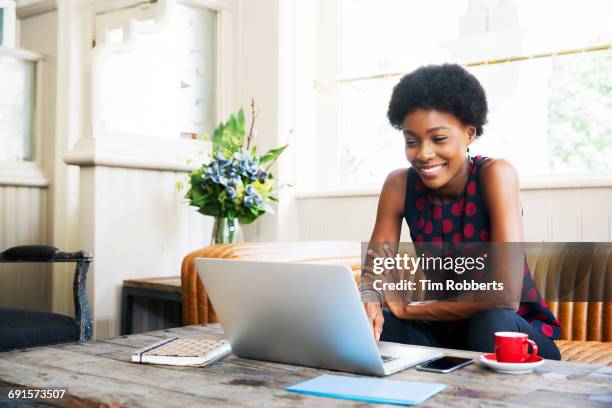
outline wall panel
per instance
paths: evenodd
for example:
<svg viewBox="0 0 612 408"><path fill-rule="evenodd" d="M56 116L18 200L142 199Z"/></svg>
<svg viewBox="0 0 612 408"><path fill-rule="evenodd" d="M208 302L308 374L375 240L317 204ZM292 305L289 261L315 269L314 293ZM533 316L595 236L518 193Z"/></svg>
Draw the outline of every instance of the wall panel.
<svg viewBox="0 0 612 408"><path fill-rule="evenodd" d="M45 202L46 190L37 187L15 186L0 186L0 251L18 245L47 243L45 231ZM50 283L51 279L49 266L45 264L1 264L0 269L0 306L39 310L46 310L50 307L51 291Z"/></svg>
<svg viewBox="0 0 612 408"><path fill-rule="evenodd" d="M522 190L521 196L526 242L537 242L609 241L612 236L612 187L599 187L597 188L535 189ZM339 239L358 240L368 240L372 231L376 215L378 197L373 195L348 197L324 197L300 198L298 202L300 224L299 235L301 240ZM409 240L408 230L404 222L401 239L405 241Z"/></svg>
<svg viewBox="0 0 612 408"><path fill-rule="evenodd" d="M213 219L199 214L184 201L181 193L176 192L174 184L184 176L181 172L134 169L116 167L96 166L82 170L82 180L93 185L95 198L92 225L94 236L95 259L91 273L92 297L92 309L95 322L96 338L118 335L121 311L121 292L123 279L132 279L180 275L180 268L183 257L193 250L207 246L210 242Z"/></svg>

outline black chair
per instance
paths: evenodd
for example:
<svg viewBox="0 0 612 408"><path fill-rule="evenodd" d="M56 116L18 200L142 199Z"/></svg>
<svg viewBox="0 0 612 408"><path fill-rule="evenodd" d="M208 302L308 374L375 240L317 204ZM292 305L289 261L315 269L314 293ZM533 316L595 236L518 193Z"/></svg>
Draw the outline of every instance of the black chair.
<svg viewBox="0 0 612 408"><path fill-rule="evenodd" d="M89 265L93 258L91 253L83 251L73 252L63 252L54 247L38 245L16 246L0 253L0 263L49 262L76 262L73 284L73 291L75 306L75 318L48 312L24 310L11 308L0 308L0 352L31 347L79 341L87 341L91 340L93 330L88 301L86 282L86 278Z"/></svg>

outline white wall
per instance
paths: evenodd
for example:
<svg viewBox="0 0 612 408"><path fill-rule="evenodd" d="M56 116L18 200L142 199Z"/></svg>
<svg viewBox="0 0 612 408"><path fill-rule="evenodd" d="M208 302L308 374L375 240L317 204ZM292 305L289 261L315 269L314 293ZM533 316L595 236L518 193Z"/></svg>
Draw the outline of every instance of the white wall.
<svg viewBox="0 0 612 408"><path fill-rule="evenodd" d="M46 224L46 190L38 187L0 185L0 248L4 249L18 245L44 243L47 237ZM39 310L47 310L51 302L51 276L49 268L43 264L1 264L0 269L0 307L10 307Z"/></svg>
<svg viewBox="0 0 612 408"><path fill-rule="evenodd" d="M525 241L530 242L588 242L595 241L608 242L612 240L612 187L587 187L583 188L549 188L523 189L521 193L524 215ZM312 196L299 199L299 240L342 239L368 241L374 227L378 198L375 194L349 197L320 197ZM407 227L404 221L401 240L410 241Z"/></svg>
<svg viewBox="0 0 612 408"><path fill-rule="evenodd" d="M53 148L55 136L55 116L56 34L56 13L51 9L45 9L25 16L20 14L22 10L18 8L17 13L20 18L17 47L42 54L44 60L38 62L37 88L37 110L35 114L34 161L30 163L0 163L0 250L18 245L35 244L52 244L52 229L51 216L53 209L51 197L53 186L47 182L53 178ZM0 288L0 306L40 310L49 310L53 303L53 279L52 270L48 264L2 264L0 268L0 277L2 281Z"/></svg>
<svg viewBox="0 0 612 408"><path fill-rule="evenodd" d="M213 219L199 214L185 202L174 186L195 166L185 160L199 149L207 149L207 144L179 138L179 131L162 135L128 130L116 130L116 123L109 123L105 111L113 97L104 81L106 64L114 58L133 55L148 49L157 52L151 41L168 41L168 27L175 27L176 8L184 6L173 0L156 3L159 12L153 24L130 24L121 43L105 43L98 38L94 49L72 65L83 79L71 85L76 89L66 104L80 104L82 111L81 119L72 125L82 130L78 140L64 156L65 163L80 168L79 191L79 241L81 247L94 252L94 262L89 274L89 291L96 339L119 335L122 280L148 277L178 276L184 255L209 244ZM216 70L219 74L218 83L217 120L226 120L228 114L237 110L235 88L237 71L234 65L237 12L237 3L201 0L186 2L194 7L211 7L219 10L217 34L220 42ZM92 30L92 26L76 29L74 35L80 33L84 44L90 43ZM145 106L154 104L163 111L163 104L171 104L176 101L158 98L142 101ZM93 2L90 8L79 9L87 16L109 5L104 2ZM173 69L170 56L159 56L160 69ZM121 113L130 121L138 117L126 111ZM66 16L66 24L79 18L76 14ZM74 3L67 0L66 9L75 10ZM135 105L133 110L142 113L142 106ZM139 69L131 64L124 69ZM167 123L172 129L175 123Z"/></svg>
<svg viewBox="0 0 612 408"><path fill-rule="evenodd" d="M188 253L209 244L212 220L197 214L195 210L187 207L173 186L183 176L183 172L102 166L81 167L81 202L88 206L81 211L82 246L93 249L95 260L90 275L91 294L90 301L94 317L96 338L119 335L122 281L126 279L179 275L182 258Z"/></svg>

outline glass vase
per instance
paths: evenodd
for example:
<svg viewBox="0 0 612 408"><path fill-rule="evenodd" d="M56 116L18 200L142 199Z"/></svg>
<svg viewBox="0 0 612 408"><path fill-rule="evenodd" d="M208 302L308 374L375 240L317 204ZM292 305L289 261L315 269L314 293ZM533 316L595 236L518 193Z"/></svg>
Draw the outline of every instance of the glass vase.
<svg viewBox="0 0 612 408"><path fill-rule="evenodd" d="M211 244L229 244L233 243L238 242L242 239L242 235L240 226L239 222L236 218L230 219L226 217L215 217L212 235Z"/></svg>

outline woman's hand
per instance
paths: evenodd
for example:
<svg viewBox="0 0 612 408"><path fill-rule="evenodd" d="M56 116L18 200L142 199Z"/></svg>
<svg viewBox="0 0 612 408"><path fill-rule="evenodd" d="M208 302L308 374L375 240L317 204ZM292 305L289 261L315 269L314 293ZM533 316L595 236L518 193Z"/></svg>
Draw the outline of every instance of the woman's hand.
<svg viewBox="0 0 612 408"><path fill-rule="evenodd" d="M379 341L382 331L384 320L382 308L380 302L365 302L364 306L370 325L373 330L373 335L375 340Z"/></svg>

